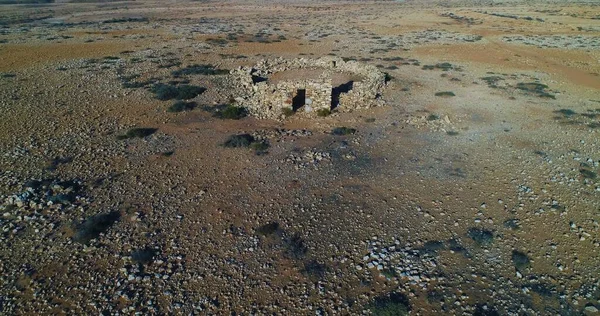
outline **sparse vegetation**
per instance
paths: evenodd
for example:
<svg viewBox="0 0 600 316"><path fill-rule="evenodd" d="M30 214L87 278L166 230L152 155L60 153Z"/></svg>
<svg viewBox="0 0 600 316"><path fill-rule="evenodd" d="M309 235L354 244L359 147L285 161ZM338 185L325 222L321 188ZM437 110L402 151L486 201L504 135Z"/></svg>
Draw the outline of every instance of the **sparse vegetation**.
<svg viewBox="0 0 600 316"><path fill-rule="evenodd" d="M424 70L429 70L440 69L444 71L448 71L454 69L453 65L449 63L445 62L446 63L441 63L434 65L425 65L421 68Z"/></svg>
<svg viewBox="0 0 600 316"><path fill-rule="evenodd" d="M134 262L140 264L147 264L151 262L154 258L158 252L157 250L152 248L147 247L145 248L139 249L132 252L131 257Z"/></svg>
<svg viewBox="0 0 600 316"><path fill-rule="evenodd" d="M317 115L317 116L322 117L326 117L330 115L332 110L324 108L323 109L319 109L316 111Z"/></svg>
<svg viewBox="0 0 600 316"><path fill-rule="evenodd" d="M325 275L327 271L327 266L318 262L318 261L314 260L310 260L304 264L304 268L300 272L310 277L312 277L318 279L322 279Z"/></svg>
<svg viewBox="0 0 600 316"><path fill-rule="evenodd" d="M196 103L195 102L177 101L167 109L167 112L177 112L188 111L192 110L196 107Z"/></svg>
<svg viewBox="0 0 600 316"><path fill-rule="evenodd" d="M367 306L373 315L384 316L408 316L411 309L408 298L404 295L400 293L392 293L387 296L379 297L375 299L372 303Z"/></svg>
<svg viewBox="0 0 600 316"><path fill-rule="evenodd" d="M494 239L494 236L492 232L488 230L477 228L470 228L468 231L468 236L472 239L478 244L481 245L488 245L492 243Z"/></svg>
<svg viewBox="0 0 600 316"><path fill-rule="evenodd" d="M522 271L530 266L530 260L528 256L524 253L516 250L513 250L512 255L512 260L515 267L518 271Z"/></svg>
<svg viewBox="0 0 600 316"><path fill-rule="evenodd" d="M175 99L180 100L186 100L194 98L199 95L206 91L206 88L190 85L176 85L156 84L151 88L151 92L155 94L156 99L164 101L169 100Z"/></svg>
<svg viewBox="0 0 600 316"><path fill-rule="evenodd" d="M380 272L386 279L390 280L397 276L397 275L396 271L392 268L385 268Z"/></svg>
<svg viewBox="0 0 600 316"><path fill-rule="evenodd" d="M577 114L576 112L570 109L561 109L554 112L557 113L561 114L566 117L570 117Z"/></svg>
<svg viewBox="0 0 600 316"><path fill-rule="evenodd" d="M427 241L423 246L423 250L430 251L436 251L440 250L445 249L445 245L444 242L436 240L430 240L432 241Z"/></svg>
<svg viewBox="0 0 600 316"><path fill-rule="evenodd" d="M427 120L429 121L433 121L441 119L440 118L440 116L436 114L431 114L427 116Z"/></svg>
<svg viewBox="0 0 600 316"><path fill-rule="evenodd" d="M256 141L252 143L251 143L250 147L256 151L258 152L256 153L264 152L269 148L269 144L263 141Z"/></svg>
<svg viewBox="0 0 600 316"><path fill-rule="evenodd" d="M546 90L548 86L544 84L532 82L526 83L520 82L522 83L517 83L516 87L517 89L532 93L537 95L538 97L555 99L555 96L547 92Z"/></svg>
<svg viewBox="0 0 600 316"><path fill-rule="evenodd" d="M331 132L331 134L336 135L349 135L354 134L358 131L357 130L353 128L343 127L335 127Z"/></svg>
<svg viewBox="0 0 600 316"><path fill-rule="evenodd" d="M202 65L198 64L194 64L178 70L172 71L172 75L177 78L184 75L220 75L227 74L230 72L225 69L218 69L213 67L215 66L208 64Z"/></svg>
<svg viewBox="0 0 600 316"><path fill-rule="evenodd" d="M286 245L287 251L286 251L289 256L295 259L299 259L306 255L308 251L308 249L304 241L301 237L299 233L295 233L290 237L286 239Z"/></svg>
<svg viewBox="0 0 600 316"><path fill-rule="evenodd" d="M278 222L272 222L261 226L256 229L256 232L260 235L266 236L271 235L279 231L280 227Z"/></svg>
<svg viewBox="0 0 600 316"><path fill-rule="evenodd" d="M107 24L116 23L122 23L141 22L149 22L149 19L145 17L127 17L125 18L115 18L103 21L103 23ZM82 0L78 0L80 1Z"/></svg>
<svg viewBox="0 0 600 316"><path fill-rule="evenodd" d="M240 134L236 135L233 135L228 138L223 145L226 147L231 148L250 147L250 146L255 140L255 139L252 135L248 134Z"/></svg>
<svg viewBox="0 0 600 316"><path fill-rule="evenodd" d="M514 230L516 230L520 228L520 225L518 219L512 218L514 219L508 219L503 223L504 227Z"/></svg>
<svg viewBox="0 0 600 316"><path fill-rule="evenodd" d="M293 109L290 107L285 107L283 108L282 109L282 113L285 117L289 117L293 115L295 113Z"/></svg>
<svg viewBox="0 0 600 316"><path fill-rule="evenodd" d="M435 93L435 96L442 97L453 97L455 96L454 92L448 91L442 91L444 92L439 92Z"/></svg>
<svg viewBox="0 0 600 316"><path fill-rule="evenodd" d="M114 223L120 219L120 213L116 211L107 213L96 215L90 217L77 227L75 237L74 235L74 240L81 243L87 244L93 239L98 238L100 234L105 233Z"/></svg>
<svg viewBox="0 0 600 316"><path fill-rule="evenodd" d="M214 116L219 118L226 119L230 119L237 120L243 118L247 116L247 111L245 108L236 106L232 104L228 104L226 107L221 110L214 113Z"/></svg>
<svg viewBox="0 0 600 316"><path fill-rule="evenodd" d="M595 179L597 176L597 174L591 170L585 169L583 169L583 168L579 170L580 174L585 178L590 179Z"/></svg>
<svg viewBox="0 0 600 316"><path fill-rule="evenodd" d="M120 139L139 138L143 138L153 134L159 129L155 128L133 128L127 131L127 133L123 135L120 135L116 138Z"/></svg>

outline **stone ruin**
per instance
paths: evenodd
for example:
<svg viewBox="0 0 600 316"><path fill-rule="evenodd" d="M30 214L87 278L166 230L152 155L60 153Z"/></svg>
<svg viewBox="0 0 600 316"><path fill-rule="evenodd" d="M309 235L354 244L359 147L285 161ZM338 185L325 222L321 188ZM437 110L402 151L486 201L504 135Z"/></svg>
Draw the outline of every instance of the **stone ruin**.
<svg viewBox="0 0 600 316"><path fill-rule="evenodd" d="M242 93L235 98L237 105L247 109L249 114L255 117L265 119L283 119L286 115L297 114L311 116L332 111L344 112L383 105L381 94L386 84L386 74L380 71L374 66L360 63L356 61L346 61L338 57L327 56L317 59L298 58L289 60L281 58L261 61L253 67L240 67L231 71L233 82Z"/></svg>

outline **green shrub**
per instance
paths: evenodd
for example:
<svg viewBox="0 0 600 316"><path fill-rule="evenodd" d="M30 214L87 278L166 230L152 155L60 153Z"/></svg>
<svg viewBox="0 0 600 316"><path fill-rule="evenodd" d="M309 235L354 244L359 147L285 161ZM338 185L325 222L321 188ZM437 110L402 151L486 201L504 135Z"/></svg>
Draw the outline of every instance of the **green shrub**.
<svg viewBox="0 0 600 316"><path fill-rule="evenodd" d="M428 121L432 121L439 120L440 118L440 116L435 114L430 114L427 118Z"/></svg>
<svg viewBox="0 0 600 316"><path fill-rule="evenodd" d="M512 260L515 267L518 271L522 271L530 266L530 260L528 256L524 253L516 250L513 250L512 255Z"/></svg>
<svg viewBox="0 0 600 316"><path fill-rule="evenodd" d="M215 69L213 65L208 64L204 65L194 64L178 70L173 71L172 74L175 77L179 77L183 75L220 75L229 73L229 71L225 69Z"/></svg>
<svg viewBox="0 0 600 316"><path fill-rule="evenodd" d="M556 99L556 97L545 90L549 87L548 86L544 84L532 82L526 83L521 82L517 84L516 88L524 91L533 93L538 95L538 97Z"/></svg>
<svg viewBox="0 0 600 316"><path fill-rule="evenodd" d="M229 137L223 145L226 147L230 148L249 147L255 140L255 139L252 135L248 134L239 134L237 135L233 135Z"/></svg>
<svg viewBox="0 0 600 316"><path fill-rule="evenodd" d="M586 178L591 179L595 179L597 176L598 175L594 172L586 169L581 169L579 170L583 177Z"/></svg>
<svg viewBox="0 0 600 316"><path fill-rule="evenodd" d="M258 152L262 152L267 150L269 147L268 143L261 141L259 142L253 142L250 146L250 147Z"/></svg>
<svg viewBox="0 0 600 316"><path fill-rule="evenodd" d="M409 315L410 309L410 305L407 297L400 293L392 293L388 296L385 296L376 298L372 303L367 306L373 315L382 316L405 316Z"/></svg>
<svg viewBox="0 0 600 316"><path fill-rule="evenodd" d="M154 93L156 98L163 101L175 99L180 100L186 100L194 98L199 95L206 91L206 88L190 85L175 85L155 84L150 91Z"/></svg>
<svg viewBox="0 0 600 316"><path fill-rule="evenodd" d="M181 85L177 87L178 93L177 99L182 99L184 100L191 99L203 93L206 89L202 87L190 85Z"/></svg>
<svg viewBox="0 0 600 316"><path fill-rule="evenodd" d="M553 112L561 114L567 117L569 117L577 114L576 112L570 109L561 109Z"/></svg>
<svg viewBox="0 0 600 316"><path fill-rule="evenodd" d="M468 231L468 236L476 242L477 244L481 245L485 245L490 244L493 242L494 236L492 232L484 229L476 228L470 228Z"/></svg>
<svg viewBox="0 0 600 316"><path fill-rule="evenodd" d="M442 97L453 97L456 95L453 92L449 91L442 91L444 92L439 92L435 93L435 96Z"/></svg>
<svg viewBox="0 0 600 316"><path fill-rule="evenodd" d="M132 252L131 257L134 262L140 264L146 264L151 262L158 253L159 252L155 249L151 249L153 248L146 247L146 248L139 249Z"/></svg>
<svg viewBox="0 0 600 316"><path fill-rule="evenodd" d="M245 108L236 106L232 104L230 104L220 111L216 112L215 112L214 116L217 117L224 119L232 119L237 120L247 116L247 111Z"/></svg>
<svg viewBox="0 0 600 316"><path fill-rule="evenodd" d="M290 237L285 239L286 249L286 254L294 259L299 259L305 256L308 251L308 248L299 233L296 233Z"/></svg>
<svg viewBox="0 0 600 316"><path fill-rule="evenodd" d="M295 113L293 109L290 107L285 107L283 108L282 109L282 113L285 117L289 117L293 115Z"/></svg>
<svg viewBox="0 0 600 316"><path fill-rule="evenodd" d="M179 112L192 110L196 107L196 103L194 102L177 101L167 109L167 112Z"/></svg>
<svg viewBox="0 0 600 316"><path fill-rule="evenodd" d="M326 108L321 108L323 109L318 109L316 112L317 116L322 117L326 117L330 115L331 114L331 110Z"/></svg>
<svg viewBox="0 0 600 316"><path fill-rule="evenodd" d="M504 227L514 230L516 230L520 228L519 220L515 218L511 218L504 221L504 224L503 222Z"/></svg>
<svg viewBox="0 0 600 316"><path fill-rule="evenodd" d="M279 223L277 222L272 222L261 226L256 229L256 231L258 234L266 236L271 235L279 231Z"/></svg>
<svg viewBox="0 0 600 316"><path fill-rule="evenodd" d="M159 129L156 128L133 128L128 131L125 135L121 135L117 137L118 139L139 138L143 138L153 134Z"/></svg>
<svg viewBox="0 0 600 316"><path fill-rule="evenodd" d="M353 128L343 127L336 127L338 128L334 128L331 133L334 135L350 135L356 133L357 130Z"/></svg>
<svg viewBox="0 0 600 316"><path fill-rule="evenodd" d="M77 227L76 233L74 237L75 241L86 244L93 239L97 238L101 233L105 233L114 223L120 219L120 212L115 211L108 213L95 215L90 217Z"/></svg>

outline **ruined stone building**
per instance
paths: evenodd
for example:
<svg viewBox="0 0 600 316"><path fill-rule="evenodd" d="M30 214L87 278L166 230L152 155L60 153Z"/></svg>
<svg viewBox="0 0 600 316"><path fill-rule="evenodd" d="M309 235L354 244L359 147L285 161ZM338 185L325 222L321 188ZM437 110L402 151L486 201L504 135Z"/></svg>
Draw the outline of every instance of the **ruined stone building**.
<svg viewBox="0 0 600 316"><path fill-rule="evenodd" d="M386 75L373 66L360 63L356 61L345 61L341 58L328 56L317 59L309 59L301 58L289 60L283 59L263 60L253 67L241 67L231 71L235 85L241 85L243 93L236 98L238 105L247 108L250 114L259 118L281 119L285 114L314 115L320 110L334 110L342 112L356 109L374 107L382 104L380 97L383 89L386 84Z"/></svg>

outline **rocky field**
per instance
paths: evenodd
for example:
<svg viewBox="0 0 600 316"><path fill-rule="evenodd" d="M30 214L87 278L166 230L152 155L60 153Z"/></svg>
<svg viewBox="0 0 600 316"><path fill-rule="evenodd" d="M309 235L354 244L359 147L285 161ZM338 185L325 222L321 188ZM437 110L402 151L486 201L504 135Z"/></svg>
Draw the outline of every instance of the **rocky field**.
<svg viewBox="0 0 600 316"><path fill-rule="evenodd" d="M600 315L600 8L596 2L479 3L467 2L291 2L130 1L93 3L0 4L0 315L64 314L343 315ZM307 116L295 109L260 120L235 100L249 91L234 78L237 70L278 58L311 60L330 56L375 67L386 75L386 82L376 107L352 110L342 107ZM308 77L313 71L287 73Z"/></svg>

